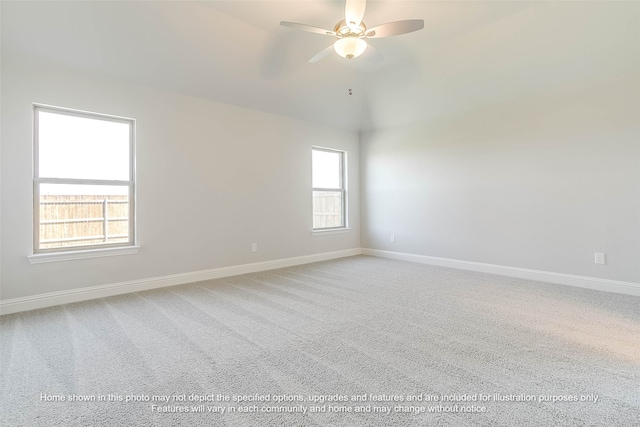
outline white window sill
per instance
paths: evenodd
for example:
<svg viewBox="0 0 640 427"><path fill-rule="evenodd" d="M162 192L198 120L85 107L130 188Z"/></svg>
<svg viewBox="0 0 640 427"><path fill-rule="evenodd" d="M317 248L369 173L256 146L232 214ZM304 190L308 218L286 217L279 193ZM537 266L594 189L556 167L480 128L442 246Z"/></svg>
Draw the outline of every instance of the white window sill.
<svg viewBox="0 0 640 427"><path fill-rule="evenodd" d="M138 252L140 248L139 246L128 246L124 247L107 248L62 252L40 253L27 256L29 263L35 264L82 259L112 256L134 254Z"/></svg>
<svg viewBox="0 0 640 427"><path fill-rule="evenodd" d="M312 233L313 236L325 235L340 234L348 233L351 229L349 228L341 228L337 229L317 230L313 230Z"/></svg>

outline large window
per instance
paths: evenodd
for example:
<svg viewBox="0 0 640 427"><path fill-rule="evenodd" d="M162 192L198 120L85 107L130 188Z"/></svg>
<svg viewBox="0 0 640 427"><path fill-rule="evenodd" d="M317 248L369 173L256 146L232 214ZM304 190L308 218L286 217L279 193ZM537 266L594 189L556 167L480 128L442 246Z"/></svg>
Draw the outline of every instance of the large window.
<svg viewBox="0 0 640 427"><path fill-rule="evenodd" d="M346 227L346 187L345 172L346 152L337 150L313 147L312 152L312 167L313 227L314 231L337 229Z"/></svg>
<svg viewBox="0 0 640 427"><path fill-rule="evenodd" d="M44 106L34 106L34 253L41 253L120 246L132 246L134 242L134 120Z"/></svg>

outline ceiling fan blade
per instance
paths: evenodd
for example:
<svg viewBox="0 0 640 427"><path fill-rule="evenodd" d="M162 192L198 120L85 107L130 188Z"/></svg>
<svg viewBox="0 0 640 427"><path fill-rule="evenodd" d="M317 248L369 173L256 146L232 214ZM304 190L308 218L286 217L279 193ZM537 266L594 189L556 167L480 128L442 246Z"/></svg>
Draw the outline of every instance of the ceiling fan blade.
<svg viewBox="0 0 640 427"><path fill-rule="evenodd" d="M361 57L371 64L376 65L382 63L384 59L383 55L372 45L369 42L367 48Z"/></svg>
<svg viewBox="0 0 640 427"><path fill-rule="evenodd" d="M329 55L334 50L333 45L333 44L328 47L324 49L311 58L308 62L310 63L314 63L319 61L323 59Z"/></svg>
<svg viewBox="0 0 640 427"><path fill-rule="evenodd" d="M304 24L295 23L291 22L281 21L280 25L294 29L299 30L325 35L334 36L337 34L333 31L327 30L321 28L308 25Z"/></svg>
<svg viewBox="0 0 640 427"><path fill-rule="evenodd" d="M378 38L396 36L420 30L424 28L424 20L405 20L403 21L397 21L384 24L371 28L365 33L365 37L370 38Z"/></svg>
<svg viewBox="0 0 640 427"><path fill-rule="evenodd" d="M366 4L366 0L346 0L345 9L345 21L347 25L351 28L355 28L359 26L362 21L365 12Z"/></svg>

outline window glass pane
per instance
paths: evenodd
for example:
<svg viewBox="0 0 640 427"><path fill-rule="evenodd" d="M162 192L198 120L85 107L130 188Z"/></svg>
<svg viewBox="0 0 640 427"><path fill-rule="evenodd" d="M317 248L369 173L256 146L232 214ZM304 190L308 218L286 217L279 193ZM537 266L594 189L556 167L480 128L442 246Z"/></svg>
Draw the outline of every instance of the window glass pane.
<svg viewBox="0 0 640 427"><path fill-rule="evenodd" d="M342 191L313 191L313 228L316 229L326 228L343 227L343 206Z"/></svg>
<svg viewBox="0 0 640 427"><path fill-rule="evenodd" d="M313 150L312 153L313 158L312 167L312 187L317 188L341 188L340 178L341 174L342 153L318 150Z"/></svg>
<svg viewBox="0 0 640 427"><path fill-rule="evenodd" d="M98 245L130 242L129 229L129 208L130 198L128 186L119 186L48 184L40 184L39 228L40 248L45 249L79 246Z"/></svg>
<svg viewBox="0 0 640 427"><path fill-rule="evenodd" d="M130 124L48 112L44 111L38 111L38 129L39 177L53 178L100 179L111 180L130 180Z"/></svg>

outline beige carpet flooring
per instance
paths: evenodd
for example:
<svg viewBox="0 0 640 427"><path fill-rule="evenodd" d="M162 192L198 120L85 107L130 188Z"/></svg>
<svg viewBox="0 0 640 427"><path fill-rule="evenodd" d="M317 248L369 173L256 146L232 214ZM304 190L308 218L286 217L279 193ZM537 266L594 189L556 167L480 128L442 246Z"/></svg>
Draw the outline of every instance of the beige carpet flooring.
<svg viewBox="0 0 640 427"><path fill-rule="evenodd" d="M640 298L364 256L343 259L108 298L0 317L0 424L4 426L282 426L627 426L640 425Z"/></svg>

